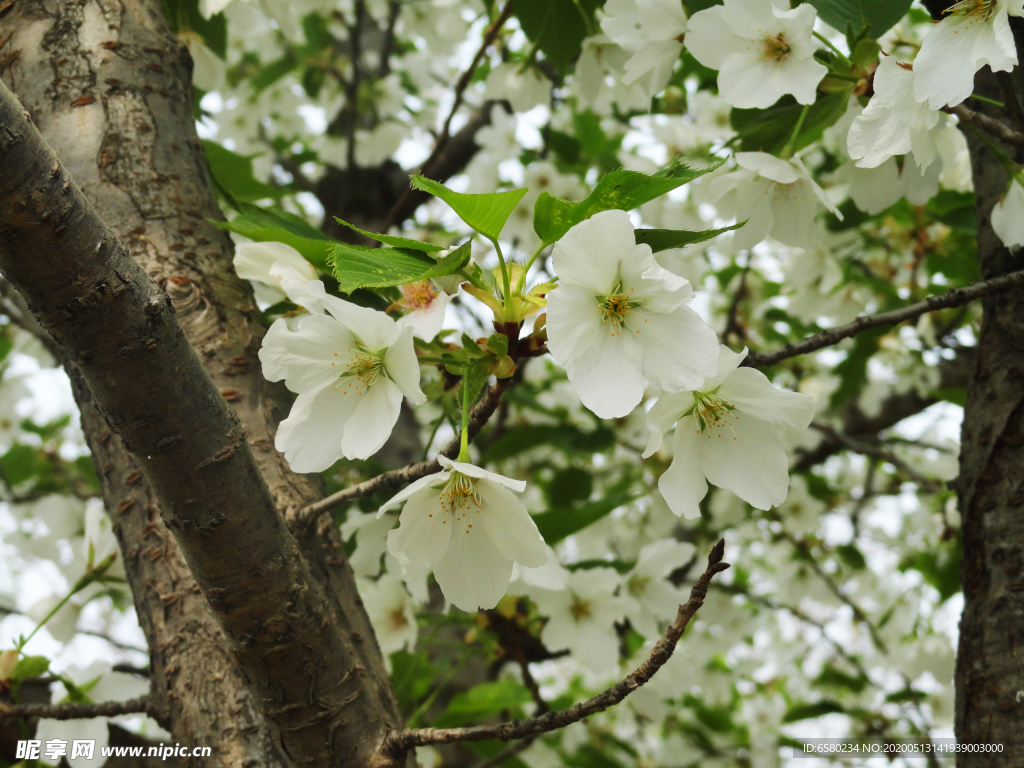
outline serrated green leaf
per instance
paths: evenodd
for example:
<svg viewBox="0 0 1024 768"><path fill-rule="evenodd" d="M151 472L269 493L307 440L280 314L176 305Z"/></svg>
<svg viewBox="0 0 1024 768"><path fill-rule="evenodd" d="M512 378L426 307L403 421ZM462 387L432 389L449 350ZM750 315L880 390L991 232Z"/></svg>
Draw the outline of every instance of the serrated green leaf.
<svg viewBox="0 0 1024 768"><path fill-rule="evenodd" d="M244 202L240 207L242 214L227 222L213 222L217 227L237 233L257 242L282 242L298 250L305 258L322 271L329 271L328 254L331 246L336 243L299 216L275 207L261 208Z"/></svg>
<svg viewBox="0 0 1024 768"><path fill-rule="evenodd" d="M50 660L43 656L26 656L19 660L12 674L11 679L18 680L40 677L48 671Z"/></svg>
<svg viewBox="0 0 1024 768"><path fill-rule="evenodd" d="M670 249L683 247L688 245L707 241L725 232L737 229L746 224L746 220L733 225L717 229L698 231L655 229L636 229L634 233L636 244L648 244L654 253Z"/></svg>
<svg viewBox="0 0 1024 768"><path fill-rule="evenodd" d="M462 268L470 259L470 243L468 241L437 262L420 251L402 248L370 248L342 243L332 243L329 261L342 293L350 293L359 288L378 288L396 286L431 278L452 274Z"/></svg>
<svg viewBox="0 0 1024 768"><path fill-rule="evenodd" d="M442 246L431 243L424 242L403 237L365 231L339 218L335 217L337 222L373 240L389 245L400 248L404 248L428 252L434 252L444 250Z"/></svg>
<svg viewBox="0 0 1024 768"><path fill-rule="evenodd" d="M610 172L600 180L591 194L582 202L573 202L556 198L548 193L541 193L535 206L534 219L534 229L545 244L554 243L574 226L600 212L615 209L629 211L716 169L725 161L721 160L704 169L693 169L677 161L655 174L649 175L634 171L618 170Z"/></svg>
<svg viewBox="0 0 1024 768"><path fill-rule="evenodd" d="M587 36L599 32L594 21L595 10L604 5L604 0L513 0L512 10L527 38L557 67L565 67L580 54L582 40Z"/></svg>
<svg viewBox="0 0 1024 768"><path fill-rule="evenodd" d="M785 95L774 105L766 109L732 109L730 115L730 124L740 139L737 149L741 151L763 151L777 155L788 145L805 106L797 103L793 96ZM836 123L845 112L848 104L849 94L845 91L822 95L808 108L791 151L796 152L821 139L824 129Z"/></svg>
<svg viewBox="0 0 1024 768"><path fill-rule="evenodd" d="M896 24L910 8L913 0L804 0L817 9L820 19L838 31L845 33L848 25L852 26L855 36L867 27L871 37L877 39Z"/></svg>
<svg viewBox="0 0 1024 768"><path fill-rule="evenodd" d="M524 188L501 192L484 194L468 194L455 192L440 183L426 178L418 174L413 174L410 178L413 187L439 198L449 205L466 224L490 239L498 238L510 214L528 190Z"/></svg>
<svg viewBox="0 0 1024 768"><path fill-rule="evenodd" d="M247 156L239 155L212 141L204 140L205 152L210 172L216 186L231 200L233 205L237 202L246 202L251 203L261 199L269 198L279 200L287 191L283 188L275 188L256 179L253 173L253 159L256 155Z"/></svg>

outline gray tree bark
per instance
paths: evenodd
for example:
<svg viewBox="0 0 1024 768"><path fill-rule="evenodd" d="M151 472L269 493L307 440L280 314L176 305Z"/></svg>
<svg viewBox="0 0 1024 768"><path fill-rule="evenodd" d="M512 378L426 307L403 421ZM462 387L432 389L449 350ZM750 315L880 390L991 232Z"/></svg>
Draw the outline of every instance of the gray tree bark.
<svg viewBox="0 0 1024 768"><path fill-rule="evenodd" d="M977 346L977 364L968 387L963 426L959 476L956 483L963 534L962 582L965 605L961 621L955 680L956 696L956 732L959 742L1002 743L1006 749L1002 755L964 753L957 758L960 768L1008 768L1021 765L1024 758L1024 488L1024 296L1018 291L988 298L983 303L983 319ZM995 155L973 130L964 130L970 147L977 208L979 266L985 280L1020 268L1024 259L1004 247L991 228L991 209L1006 191L1007 177ZM987 66L977 77L975 92L1001 102L1005 97ZM980 110L1007 122L1006 113L983 103ZM1014 89L1024 93L1024 80L1018 67L1013 76ZM1021 163L1020 151L1003 145L1003 149ZM1021 30L1015 30L1019 57L1023 51Z"/></svg>
<svg viewBox="0 0 1024 768"><path fill-rule="evenodd" d="M212 485L196 488L199 470L167 480L144 458L141 472L118 436L105 424L144 381L122 382L120 390L98 394L86 361L71 373L86 433L120 542L141 623L149 641L153 664L152 690L163 723L179 742L214 747L215 765L286 765L311 759L325 764L358 764L386 728L401 725L382 661L333 524L288 535L282 522L322 494L318 482L292 473L272 446L275 426L286 411L280 391L263 381L256 356L261 337L250 289L232 273L230 241L206 219L219 217L191 114L190 61L165 25L159 3L110 0L55 2L18 3L0 19L0 75L18 94L63 164L51 181L79 183L86 197L138 264L167 291L160 295L136 279L130 287L162 321L174 321L159 303L169 297L182 327L217 390L229 401L242 427L234 430L225 405L224 434L177 435L201 452L220 440L231 464L236 454L255 457L247 488ZM11 270L26 268L32 274L8 275L29 291L32 280L55 278L29 302L60 325L60 304L53 303L72 282L47 273L46 257L71 257L67 240L82 233L48 220L44 209L36 209L35 242L20 242ZM263 616L246 616L247 627L223 621L240 607L221 600L213 615L201 591L216 598L220 589L243 589L223 569L290 572L280 583L302 588L291 596L247 593L240 598L264 603ZM227 526L214 514L205 520L221 532L261 518L266 525L247 550L236 541L181 524L201 519L189 506L198 494L200 504L222 503ZM275 627L280 612L306 602L318 626L298 627L293 616ZM191 404L176 399L173 376L161 393L169 411ZM358 689L358 702L325 717L335 699L345 699ZM186 496L182 509L168 507L168 483ZM112 237L95 257L121 259ZM157 453L160 437L146 445L133 433L128 444ZM179 524L174 533L189 540L183 554L164 521ZM82 351L66 336L63 346L72 358ZM84 214L78 208L67 214L69 223ZM61 189L48 189L27 208ZM276 728L264 722L269 711Z"/></svg>

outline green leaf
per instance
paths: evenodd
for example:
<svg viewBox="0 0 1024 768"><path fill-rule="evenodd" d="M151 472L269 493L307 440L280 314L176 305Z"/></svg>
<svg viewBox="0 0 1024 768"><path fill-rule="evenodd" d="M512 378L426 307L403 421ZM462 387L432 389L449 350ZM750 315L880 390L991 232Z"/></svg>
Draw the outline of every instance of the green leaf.
<svg viewBox="0 0 1024 768"><path fill-rule="evenodd" d="M795 704L789 707L782 719L782 723L787 723L820 717L827 714L841 712L845 711L841 704L837 702L825 699L815 703L805 704Z"/></svg>
<svg viewBox="0 0 1024 768"><path fill-rule="evenodd" d="M466 224L490 239L497 239L510 214L528 190L524 188L495 193L481 194L469 194L454 192L442 184L415 173L411 178L411 183L414 188L424 191L446 202L460 217Z"/></svg>
<svg viewBox="0 0 1024 768"><path fill-rule="evenodd" d="M857 546L851 543L837 546L836 551L840 558L846 565L855 570L863 570L867 567L865 558Z"/></svg>
<svg viewBox="0 0 1024 768"><path fill-rule="evenodd" d="M654 253L710 240L725 232L737 229L746 224L746 220L733 225L717 229L698 231L655 229L636 229L634 233L636 244L648 244Z"/></svg>
<svg viewBox="0 0 1024 768"><path fill-rule="evenodd" d="M205 152L210 172L215 184L233 202L254 202L264 198L279 199L287 192L284 188L276 188L262 182L254 177L252 159L258 155L245 156L237 154L212 141L204 140Z"/></svg>
<svg viewBox="0 0 1024 768"><path fill-rule="evenodd" d="M41 467L37 449L23 444L15 443L0 459L0 470L3 474L4 481L11 487L15 487L33 477Z"/></svg>
<svg viewBox="0 0 1024 768"><path fill-rule="evenodd" d="M899 571L904 572L910 569L918 571L927 583L938 591L943 602L961 591L960 577L962 554L962 543L959 536L947 542L943 542L937 547L919 551L903 558L898 565Z"/></svg>
<svg viewBox="0 0 1024 768"><path fill-rule="evenodd" d="M420 251L402 248L371 248L336 242L332 245L329 261L342 293L350 293L359 288L378 288L395 286L451 274L462 268L470 259L470 242L468 241L437 262Z"/></svg>
<svg viewBox="0 0 1024 768"><path fill-rule="evenodd" d="M580 52L583 39L587 36L599 32L594 21L595 10L604 5L604 0L513 0L512 9L525 35L545 56L555 67L563 68L573 61Z"/></svg>
<svg viewBox="0 0 1024 768"><path fill-rule="evenodd" d="M260 208L244 202L240 207L242 214L227 222L213 222L217 227L237 233L257 242L282 242L296 249L315 266L322 271L329 271L328 254L330 247L336 243L299 216L275 207Z"/></svg>
<svg viewBox="0 0 1024 768"><path fill-rule="evenodd" d="M608 515L615 509L632 501L636 496L623 492L614 492L597 501L572 509L555 509L533 516L534 521L547 544L551 546Z"/></svg>
<svg viewBox="0 0 1024 768"><path fill-rule="evenodd" d="M896 24L910 8L913 0L805 0L816 9L822 21L840 32L845 32L849 24L857 35L867 27L871 37L877 39Z"/></svg>
<svg viewBox="0 0 1024 768"><path fill-rule="evenodd" d="M730 124L740 138L738 151L763 151L777 155L787 146L805 105L798 104L792 96L786 95L774 105L766 109L733 109L730 114ZM791 151L795 152L821 139L824 129L836 123L846 110L849 95L846 91L822 95L809 107Z"/></svg>
<svg viewBox="0 0 1024 768"><path fill-rule="evenodd" d="M847 354L846 358L835 366L834 373L840 377L840 384L833 392L830 398L830 407L834 408L846 402L858 394L866 377L868 361L879 349L879 338L891 332L891 328L883 327L863 331L855 337L853 346Z"/></svg>
<svg viewBox="0 0 1024 768"><path fill-rule="evenodd" d="M373 240L389 245L400 248L404 248L428 252L434 252L443 250L443 246L402 237L370 232L361 229L339 218L335 217L337 222Z"/></svg>
<svg viewBox="0 0 1024 768"><path fill-rule="evenodd" d="M569 467L556 473L546 488L549 503L556 508L563 507L569 507L577 502L587 500L591 495L593 488L593 476L584 469L579 467Z"/></svg>
<svg viewBox="0 0 1024 768"><path fill-rule="evenodd" d="M445 728L480 722L484 718L498 714L504 710L518 707L532 700L530 693L522 683L510 678L503 678L498 681L483 683L453 696L446 709L434 722L433 727Z"/></svg>
<svg viewBox="0 0 1024 768"><path fill-rule="evenodd" d="M48 671L50 660L43 656L27 656L20 659L14 669L11 679L16 680L24 680L30 678L40 677Z"/></svg>
<svg viewBox="0 0 1024 768"><path fill-rule="evenodd" d="M861 676L854 676L830 666L825 666L813 683L818 686L842 689L856 693L863 691L869 681Z"/></svg>
<svg viewBox="0 0 1024 768"><path fill-rule="evenodd" d="M249 81L250 86L258 93L272 85L294 70L300 62L293 53L289 52L262 68L251 77Z"/></svg>
<svg viewBox="0 0 1024 768"><path fill-rule="evenodd" d="M227 23L223 13L214 14L210 19L204 19L199 10L199 0L161 0L161 5L172 32L176 34L191 31L198 35L208 47L221 59L226 59L227 43Z"/></svg>
<svg viewBox="0 0 1024 768"><path fill-rule="evenodd" d="M615 440L615 432L605 427L600 427L592 431L584 431L569 424L558 425L532 425L525 427L510 427L483 451L481 458L483 464L499 462L520 454L540 445L554 447L569 453L577 452L591 454L605 451L613 445Z"/></svg>
<svg viewBox="0 0 1024 768"><path fill-rule="evenodd" d="M572 227L602 211L616 209L627 211L632 210L719 167L724 162L720 160L705 169L693 169L678 161L653 175L627 170L612 171L603 177L589 196L581 202L572 202L556 198L548 193L541 193L535 206L534 219L534 229L546 245L556 242Z"/></svg>

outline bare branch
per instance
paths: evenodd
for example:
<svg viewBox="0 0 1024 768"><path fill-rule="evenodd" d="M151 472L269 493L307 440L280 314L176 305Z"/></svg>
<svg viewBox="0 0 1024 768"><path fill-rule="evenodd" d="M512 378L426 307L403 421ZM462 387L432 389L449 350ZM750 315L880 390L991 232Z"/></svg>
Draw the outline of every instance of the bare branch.
<svg viewBox="0 0 1024 768"><path fill-rule="evenodd" d="M619 703L635 690L652 678L671 656L690 619L702 605L713 577L728 568L729 564L723 562L725 544L723 539L714 546L708 558L708 566L691 590L689 600L679 607L676 619L655 645L649 657L633 672L615 685L587 701L559 711L551 712L533 718L492 725L445 729L428 728L395 730L386 735L379 749L380 756L396 761L411 748L425 745L496 739L506 741L524 738L562 728L605 710Z"/></svg>
<svg viewBox="0 0 1024 768"><path fill-rule="evenodd" d="M1007 111L1019 130L1024 130L1024 111L1017 96L1012 77L1009 72L996 72L995 77L1007 108Z"/></svg>
<svg viewBox="0 0 1024 768"><path fill-rule="evenodd" d="M148 695L124 701L110 701L99 703L90 703L70 702L58 704L10 704L0 703L0 720L7 718L27 718L36 717L59 720L84 719L96 717L112 717L120 715L140 713L149 713L150 699Z"/></svg>
<svg viewBox="0 0 1024 768"><path fill-rule="evenodd" d="M951 107L944 107L942 111L954 115L963 122L968 123L982 130L1007 144L1024 147L1024 133L1014 130L999 120L973 110L962 104Z"/></svg>
<svg viewBox="0 0 1024 768"><path fill-rule="evenodd" d="M453 103L432 151L420 167L420 173L427 176L444 152L450 137L451 124L456 113L462 104L465 92L486 51L493 43L505 23L512 15L512 0L508 0L499 15L485 31L482 43L469 66L461 75L455 86ZM406 207L415 190L410 187L404 191L388 215L382 231L386 232L392 226L401 220L398 213Z"/></svg>
<svg viewBox="0 0 1024 768"><path fill-rule="evenodd" d="M827 425L812 421L811 427L839 442L852 451L862 455L876 458L891 464L911 480L920 485L927 491L936 491L944 489L944 483L934 478L928 478L915 470L893 453L877 446L857 439L838 431Z"/></svg>
<svg viewBox="0 0 1024 768"><path fill-rule="evenodd" d="M830 346L871 328L896 325L929 312L963 305L973 300L1008 291L1024 286L1024 271L1016 271L962 288L957 288L896 310L858 317L848 324L824 330L801 341L789 344L776 351L763 353L751 352L741 365L750 367L768 367L789 358L808 353Z"/></svg>

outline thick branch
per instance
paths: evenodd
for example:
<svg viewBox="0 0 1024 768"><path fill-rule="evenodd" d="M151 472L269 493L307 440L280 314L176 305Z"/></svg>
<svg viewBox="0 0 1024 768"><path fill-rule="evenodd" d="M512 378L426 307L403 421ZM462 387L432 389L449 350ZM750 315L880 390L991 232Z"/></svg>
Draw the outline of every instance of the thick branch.
<svg viewBox="0 0 1024 768"><path fill-rule="evenodd" d="M446 729L427 728L393 731L386 736L380 748L382 754L396 759L413 747L435 744L496 739L508 741L560 729L618 704L631 693L651 679L670 658L690 619L702 605L713 577L728 568L729 564L723 562L725 542L721 539L714 547L709 555L707 568L692 588L688 602L679 607L676 619L655 645L648 658L633 672L618 683L589 700L560 711L550 712L530 719L491 725Z"/></svg>
<svg viewBox="0 0 1024 768"><path fill-rule="evenodd" d="M161 510L213 612L233 646L235 657L259 702L284 702L284 706L263 713L275 726L286 752L296 760L336 766L340 755L357 756L372 748L373 736L388 729L377 695L365 689L352 645L332 620L330 606L273 503L238 421L198 360L165 295L130 257L125 247L98 216L33 126L17 99L0 83L0 268L85 381L105 419L135 456L158 497ZM342 716L366 723L366 729L338 729Z"/></svg>
<svg viewBox="0 0 1024 768"><path fill-rule="evenodd" d="M120 715L149 712L150 700L148 695L124 701L111 701L96 703L69 702L60 704L8 704L0 703L0 720L7 718L27 718L36 717L59 720L84 719L96 717L112 717Z"/></svg>
<svg viewBox="0 0 1024 768"><path fill-rule="evenodd" d="M848 324L828 329L775 351L765 353L751 352L741 364L751 367L768 367L789 358L808 353L830 346L871 328L896 325L929 312L963 305L973 300L1008 291L1024 286L1024 271L1016 271L962 288L957 288L896 310L858 317Z"/></svg>

